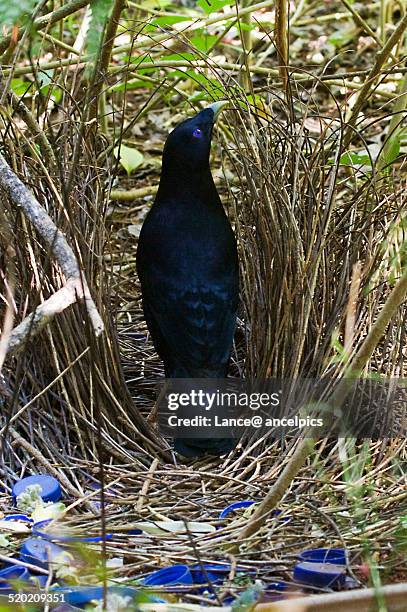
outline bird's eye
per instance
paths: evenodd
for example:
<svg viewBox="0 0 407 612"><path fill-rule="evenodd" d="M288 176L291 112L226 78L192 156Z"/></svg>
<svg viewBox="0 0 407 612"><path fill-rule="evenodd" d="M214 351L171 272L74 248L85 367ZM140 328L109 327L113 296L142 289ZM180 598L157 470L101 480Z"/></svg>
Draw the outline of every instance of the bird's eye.
<svg viewBox="0 0 407 612"><path fill-rule="evenodd" d="M192 136L196 138L201 138L202 136L202 130L200 128L197 128L193 131Z"/></svg>

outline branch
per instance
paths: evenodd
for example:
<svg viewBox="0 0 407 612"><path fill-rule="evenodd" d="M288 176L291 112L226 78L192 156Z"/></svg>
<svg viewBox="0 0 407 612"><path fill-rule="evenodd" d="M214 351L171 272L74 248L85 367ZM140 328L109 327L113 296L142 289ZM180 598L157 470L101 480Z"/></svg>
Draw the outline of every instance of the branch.
<svg viewBox="0 0 407 612"><path fill-rule="evenodd" d="M66 278L66 285L58 291L31 314L11 332L9 345L7 351L16 350L27 337L27 334L37 333L59 312L79 298L84 298L88 315L96 336L100 335L104 328L103 322L92 299L88 286L79 266L75 255L62 233L56 226L43 208L32 194L14 173L0 153L0 185L8 194L15 207L22 210L25 215L35 228L60 266Z"/></svg>
<svg viewBox="0 0 407 612"><path fill-rule="evenodd" d="M87 288L84 290L82 279L69 279L65 285L39 306L18 325L10 332L7 348L7 353L16 353L19 349L23 347L28 337L36 335L53 319L55 315L60 313L79 299L84 299L86 303L89 316L92 321L99 319L99 315Z"/></svg>
<svg viewBox="0 0 407 612"><path fill-rule="evenodd" d="M407 583L401 583L399 584L383 586L378 589L372 588L359 589L346 592L333 593L318 595L313 595L281 602L266 603L258 604L254 607L254 612L290 612L297 610L303 612L342 612L344 609L347 612L362 612L369 609L370 610L377 609L378 597L383 598L388 610L393 612L405 610L405 605L407 598Z"/></svg>

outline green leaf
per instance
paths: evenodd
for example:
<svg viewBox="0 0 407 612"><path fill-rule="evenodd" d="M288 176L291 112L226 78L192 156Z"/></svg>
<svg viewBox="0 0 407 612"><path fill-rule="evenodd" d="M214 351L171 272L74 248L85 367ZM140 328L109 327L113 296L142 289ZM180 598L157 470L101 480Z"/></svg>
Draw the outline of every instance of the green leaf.
<svg viewBox="0 0 407 612"><path fill-rule="evenodd" d="M186 62L199 60L200 59L198 55L193 53L187 52L185 53L177 53L164 56L163 55L160 59L164 61L186 61Z"/></svg>
<svg viewBox="0 0 407 612"><path fill-rule="evenodd" d="M114 149L114 155L119 161L122 166L126 171L129 176L137 167L139 167L142 163L144 158L142 153L135 148L126 146L122 144L121 146Z"/></svg>
<svg viewBox="0 0 407 612"><path fill-rule="evenodd" d="M11 88L14 93L18 96L21 96L25 94L31 87L32 85L33 84L25 80L16 78L11 80Z"/></svg>
<svg viewBox="0 0 407 612"><path fill-rule="evenodd" d="M348 151L341 156L339 164L343 165L352 166L362 165L371 166L372 164L370 156L364 152Z"/></svg>
<svg viewBox="0 0 407 612"><path fill-rule="evenodd" d="M191 18L187 15L170 15L172 16L167 15L167 16L158 17L151 22L151 26L152 25L163 27L167 27L178 23L187 21L191 21Z"/></svg>
<svg viewBox="0 0 407 612"><path fill-rule="evenodd" d="M240 21L239 24L239 29L242 31L251 31L255 29L256 27L256 25L252 23L251 24Z"/></svg>
<svg viewBox="0 0 407 612"><path fill-rule="evenodd" d="M199 51L206 53L211 49L213 45L216 41L218 37L214 35L210 35L203 31L198 34L199 35L193 36L190 40L191 44Z"/></svg>
<svg viewBox="0 0 407 612"><path fill-rule="evenodd" d="M386 165L388 165L392 163L396 160L400 153L401 143L401 130L396 130L391 136L385 145L383 152Z"/></svg>
<svg viewBox="0 0 407 612"><path fill-rule="evenodd" d="M345 46L347 44L354 39L356 32L355 26L346 26L339 29L329 36L327 42L333 45L338 48Z"/></svg>
<svg viewBox="0 0 407 612"><path fill-rule="evenodd" d="M223 7L228 6L232 4L232 0L197 0L197 4L203 11L209 15L214 12L220 11Z"/></svg>
<svg viewBox="0 0 407 612"><path fill-rule="evenodd" d="M131 90L143 88L150 88L155 87L154 83L150 83L150 82L139 79L134 79L136 80L131 80L126 83L119 83L110 87L108 91L113 93L115 92L119 92L127 90Z"/></svg>

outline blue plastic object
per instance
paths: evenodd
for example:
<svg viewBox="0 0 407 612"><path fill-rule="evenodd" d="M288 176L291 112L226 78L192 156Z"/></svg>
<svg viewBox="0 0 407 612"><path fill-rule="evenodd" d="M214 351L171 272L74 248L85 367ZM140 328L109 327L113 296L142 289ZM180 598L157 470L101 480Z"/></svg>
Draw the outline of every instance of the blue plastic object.
<svg viewBox="0 0 407 612"><path fill-rule="evenodd" d="M30 573L26 568L21 566L13 565L14 566L9 566L4 569L0 571L0 593L2 589L9 589L13 586L7 581L12 580L28 581L30 577Z"/></svg>
<svg viewBox="0 0 407 612"><path fill-rule="evenodd" d="M23 544L20 550L20 555L19 559L24 562L32 564L44 569L47 568L49 561L52 561L59 554L66 552L62 547L42 539L32 538L28 538Z"/></svg>
<svg viewBox="0 0 407 612"><path fill-rule="evenodd" d="M18 520L26 522L33 523L33 519L32 519L26 515L22 514L10 514L12 515L8 515L2 520L7 521L16 521Z"/></svg>
<svg viewBox="0 0 407 612"><path fill-rule="evenodd" d="M61 488L59 482L54 477L43 474L39 474L24 478L16 482L12 489L12 494L14 502L15 503L17 497L26 490L29 485L40 485L41 489L41 493L40 494L43 500L47 502L56 502L60 500L62 496Z"/></svg>
<svg viewBox="0 0 407 612"><path fill-rule="evenodd" d="M344 585L346 578L346 568L342 565L335 565L331 563L323 563L303 562L294 566L294 581L312 587L317 587L324 588L328 587L333 588Z"/></svg>
<svg viewBox="0 0 407 612"><path fill-rule="evenodd" d="M319 548L315 549L311 549L301 552L298 557L300 561L316 563L329 563L337 565L346 565L346 550L339 548Z"/></svg>
<svg viewBox="0 0 407 612"><path fill-rule="evenodd" d="M104 539L100 536L89 537L73 536L69 536L59 535L55 533L44 531L44 528L48 525L53 522L53 519L48 519L34 524L32 531L33 535L49 541L66 542L86 542L91 543L100 542ZM113 535L111 534L106 534L106 540L112 539Z"/></svg>
<svg viewBox="0 0 407 612"><path fill-rule="evenodd" d="M188 566L180 564L158 570L150 574L140 582L146 586L164 586L187 585L193 584L193 579L192 574Z"/></svg>
<svg viewBox="0 0 407 612"><path fill-rule="evenodd" d="M204 584L211 583L216 584L220 583L224 581L226 576L230 572L231 566L230 564L211 563L204 563L192 566L190 570L193 578L193 582L197 584Z"/></svg>
<svg viewBox="0 0 407 612"><path fill-rule="evenodd" d="M77 606L81 607L89 603L93 600L97 601L103 599L103 586L72 586L68 587L60 587L52 588L49 592L56 593L60 593L64 595L65 602L73 606ZM129 597L133 599L141 592L134 587L118 586L111 586L113 587L108 587L107 592L117 594L123 597ZM148 596L149 601L153 603L168 603L164 600L153 596Z"/></svg>
<svg viewBox="0 0 407 612"><path fill-rule="evenodd" d="M226 518L230 513L240 509L249 507L255 503L257 503L255 501L247 500L241 500L243 501L238 501L233 503L229 505L220 513L219 518L222 519Z"/></svg>
<svg viewBox="0 0 407 612"><path fill-rule="evenodd" d="M289 586L286 582L282 581L274 581L272 582L267 584L266 589L266 591L273 591L282 592L286 591L289 587Z"/></svg>

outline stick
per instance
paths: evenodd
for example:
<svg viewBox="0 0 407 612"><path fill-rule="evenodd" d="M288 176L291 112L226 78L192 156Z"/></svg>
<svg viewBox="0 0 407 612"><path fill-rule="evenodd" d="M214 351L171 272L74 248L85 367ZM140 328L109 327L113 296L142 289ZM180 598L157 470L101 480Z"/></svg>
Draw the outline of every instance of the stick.
<svg viewBox="0 0 407 612"><path fill-rule="evenodd" d="M352 590L352 591L309 596L280 602L259 604L255 606L253 612L333 612L337 611L356 612L364 612L370 610L378 610L377 603L379 595L385 601L387 612L402 612L406 609L407 593L407 583L399 583L401 584L389 585L376 589L372 588Z"/></svg>
<svg viewBox="0 0 407 612"><path fill-rule="evenodd" d="M21 209L27 218L37 230L61 268L67 280L65 286L38 308L13 330L10 336L12 351L18 348L27 340L27 334L37 333L55 316L79 297L84 299L88 315L96 336L100 335L105 327L98 312L85 279L79 266L75 255L62 233L56 226L44 209L11 169L0 153L0 185L8 194L11 201L17 209ZM9 342L7 352L11 351Z"/></svg>

